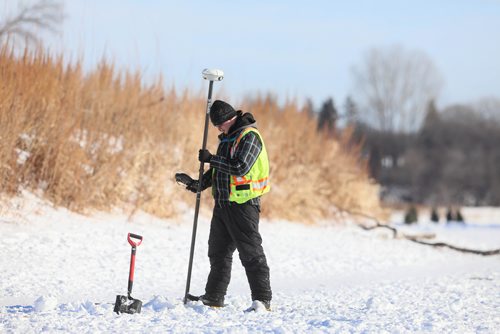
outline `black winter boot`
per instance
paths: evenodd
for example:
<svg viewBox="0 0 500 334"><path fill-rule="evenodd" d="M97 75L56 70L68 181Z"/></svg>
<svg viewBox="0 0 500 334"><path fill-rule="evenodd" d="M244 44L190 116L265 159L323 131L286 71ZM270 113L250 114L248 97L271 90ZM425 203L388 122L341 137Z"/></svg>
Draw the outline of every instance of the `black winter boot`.
<svg viewBox="0 0 500 334"><path fill-rule="evenodd" d="M224 297L215 297L207 295L195 296L188 294L186 299L193 301L201 301L204 305L212 307L224 307Z"/></svg>

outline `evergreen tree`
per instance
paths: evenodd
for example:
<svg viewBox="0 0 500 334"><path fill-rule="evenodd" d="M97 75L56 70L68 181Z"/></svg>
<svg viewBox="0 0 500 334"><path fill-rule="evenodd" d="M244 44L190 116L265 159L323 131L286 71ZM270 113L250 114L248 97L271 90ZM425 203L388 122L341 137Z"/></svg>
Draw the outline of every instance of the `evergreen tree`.
<svg viewBox="0 0 500 334"><path fill-rule="evenodd" d="M434 100L431 100L428 104L422 127L422 129L431 129L436 126L440 119Z"/></svg>
<svg viewBox="0 0 500 334"><path fill-rule="evenodd" d="M318 131L326 131L328 134L333 135L336 126L336 122L338 118L338 113L336 109L332 98L328 98L323 104L318 116Z"/></svg>
<svg viewBox="0 0 500 334"><path fill-rule="evenodd" d="M446 158L445 133L443 129L447 126L446 122L442 121L434 102L430 101L428 104L426 114L421 128L413 148L413 155L412 168L410 172L413 187L415 194L416 200L425 201L430 195L434 196L433 201L443 204L443 194L447 189L439 186L442 178L443 167L446 163Z"/></svg>

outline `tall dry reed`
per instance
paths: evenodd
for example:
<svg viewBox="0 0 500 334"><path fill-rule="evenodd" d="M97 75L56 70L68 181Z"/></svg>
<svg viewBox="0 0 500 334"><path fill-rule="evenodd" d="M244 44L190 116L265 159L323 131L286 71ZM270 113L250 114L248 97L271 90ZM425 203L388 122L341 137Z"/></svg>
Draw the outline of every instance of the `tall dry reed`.
<svg viewBox="0 0 500 334"><path fill-rule="evenodd" d="M113 64L103 62L89 73L84 73L80 62L69 64L61 57L48 56L44 51L28 52L16 57L5 45L0 51L0 184L3 193L14 193L24 188L40 192L57 205L84 212L93 209L105 210L115 206L142 210L163 217L175 216L179 201L194 203L194 197L173 181L174 172L183 170L196 177L198 168L197 151L201 145L206 103L204 93L180 92L164 88L161 77L148 85L144 84L141 74L114 70ZM366 213L379 214L378 188L368 177L365 166L360 160L358 147L348 149L349 133L335 140L316 132L316 122L294 102L281 106L268 96L242 102L240 107L255 114L270 155L272 191L264 200L263 213L266 217L305 221L330 217L335 208L347 208ZM211 127L209 134L209 148L214 151L217 144L217 131ZM208 190L202 200L206 208L212 205Z"/></svg>

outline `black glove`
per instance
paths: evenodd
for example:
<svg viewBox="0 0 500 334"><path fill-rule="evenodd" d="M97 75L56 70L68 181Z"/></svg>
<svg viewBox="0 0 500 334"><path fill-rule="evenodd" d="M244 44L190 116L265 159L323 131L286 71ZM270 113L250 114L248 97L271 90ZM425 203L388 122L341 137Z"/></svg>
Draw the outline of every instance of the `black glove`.
<svg viewBox="0 0 500 334"><path fill-rule="evenodd" d="M209 163L213 156L208 150L204 149L200 149L199 152L199 157L198 157L200 162L204 162Z"/></svg>
<svg viewBox="0 0 500 334"><path fill-rule="evenodd" d="M175 176L176 182L177 182L186 186L186 189L194 193L196 193L198 189L198 184L199 184L198 180L193 179L188 175L184 173L176 173Z"/></svg>
<svg viewBox="0 0 500 334"><path fill-rule="evenodd" d="M197 193L199 184L198 180L193 180L190 184L186 186L186 189L194 193Z"/></svg>

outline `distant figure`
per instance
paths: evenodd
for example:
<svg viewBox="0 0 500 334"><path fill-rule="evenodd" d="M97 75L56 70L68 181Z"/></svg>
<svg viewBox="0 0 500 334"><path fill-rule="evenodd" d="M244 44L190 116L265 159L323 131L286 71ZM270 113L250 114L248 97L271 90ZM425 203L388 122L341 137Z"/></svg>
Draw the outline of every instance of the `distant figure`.
<svg viewBox="0 0 500 334"><path fill-rule="evenodd" d="M452 208L448 208L448 210L446 216L447 222L457 222L464 223L464 219L461 213L459 208L458 208L454 211L453 212Z"/></svg>
<svg viewBox="0 0 500 334"><path fill-rule="evenodd" d="M465 221L460 211L460 209L457 209L455 218L457 222L459 222L464 223Z"/></svg>
<svg viewBox="0 0 500 334"><path fill-rule="evenodd" d="M446 215L446 219L448 223L454 221L455 219L455 217L454 216L451 208L448 208L447 211Z"/></svg>
<svg viewBox="0 0 500 334"><path fill-rule="evenodd" d="M405 224L412 224L417 222L418 220L418 214L416 209L415 206L412 205L408 210L405 215L404 220Z"/></svg>
<svg viewBox="0 0 500 334"><path fill-rule="evenodd" d="M439 222L439 216L436 208L434 206L431 211L431 216L430 218L432 222L437 223Z"/></svg>

